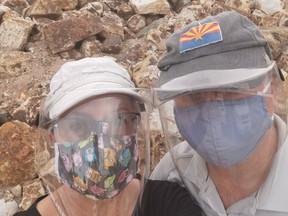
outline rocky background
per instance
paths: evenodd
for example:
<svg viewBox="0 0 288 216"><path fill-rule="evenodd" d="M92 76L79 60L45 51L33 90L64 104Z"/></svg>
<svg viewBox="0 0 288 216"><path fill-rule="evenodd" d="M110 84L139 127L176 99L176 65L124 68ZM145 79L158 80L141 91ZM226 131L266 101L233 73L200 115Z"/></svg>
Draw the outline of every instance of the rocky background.
<svg viewBox="0 0 288 216"><path fill-rule="evenodd" d="M30 0L0 0L0 137L0 216L8 216L21 209L27 209L36 198L46 193L44 188L34 169L34 151L37 140L37 122L40 100L47 94L50 80L61 64L69 60L92 56L113 56L129 71L137 87L148 87L156 83L159 72L156 66L159 59L165 51L165 40L173 33L192 21L204 18L208 15L215 15L223 11L235 10L246 16L258 25L267 39L272 49L273 57L285 75L288 70L288 0L121 0ZM151 115L151 168L152 170L165 152L157 110Z"/></svg>

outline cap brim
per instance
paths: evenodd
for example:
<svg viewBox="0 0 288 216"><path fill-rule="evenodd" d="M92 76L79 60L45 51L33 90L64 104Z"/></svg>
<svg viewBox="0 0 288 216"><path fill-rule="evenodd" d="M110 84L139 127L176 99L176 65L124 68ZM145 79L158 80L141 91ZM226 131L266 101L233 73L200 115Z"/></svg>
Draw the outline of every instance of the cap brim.
<svg viewBox="0 0 288 216"><path fill-rule="evenodd" d="M158 99L162 101L170 99L178 95L181 95L193 91L199 91L212 89L227 88L231 88L235 89L239 88L243 89L249 89L257 87L257 85L253 85L253 81L266 75L270 71L272 70L275 65L275 62L272 62L269 66L262 68L240 68L236 69L216 70L206 70L193 72L181 77L175 78L168 82L162 85L158 90ZM175 70L174 73L178 70L177 65L170 67L169 71L170 70Z"/></svg>
<svg viewBox="0 0 288 216"><path fill-rule="evenodd" d="M66 94L64 94L58 97L59 98L51 108L49 111L49 115L50 119L53 119L58 117L79 103L92 98L95 97L107 94L123 94L128 95L134 98L140 102L144 104L147 111L151 111L152 107L152 102L147 99L143 96L143 97L138 93L132 89L124 88L117 88L95 89L91 89L87 90L87 86L86 85L86 90L76 89Z"/></svg>

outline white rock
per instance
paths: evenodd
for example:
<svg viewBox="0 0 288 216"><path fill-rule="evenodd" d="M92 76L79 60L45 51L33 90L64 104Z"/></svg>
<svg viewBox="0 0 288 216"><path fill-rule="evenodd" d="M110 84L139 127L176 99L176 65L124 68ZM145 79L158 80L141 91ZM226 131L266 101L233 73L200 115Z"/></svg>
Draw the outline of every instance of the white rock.
<svg viewBox="0 0 288 216"><path fill-rule="evenodd" d="M130 0L129 2L130 4L134 9L137 14L168 14L170 11L170 6L167 0Z"/></svg>
<svg viewBox="0 0 288 216"><path fill-rule="evenodd" d="M11 189L10 190L13 195L17 197L21 196L22 192L22 188L21 185L18 185L16 186Z"/></svg>
<svg viewBox="0 0 288 216"><path fill-rule="evenodd" d="M259 3L260 9L261 10L265 12L265 13L269 15L273 14L282 10L282 8L281 1L279 0L257 0L258 5Z"/></svg>
<svg viewBox="0 0 288 216"><path fill-rule="evenodd" d="M0 210L1 216L11 216L17 212L18 210L18 204L14 200L6 202L4 201L6 200L2 199L0 201Z"/></svg>

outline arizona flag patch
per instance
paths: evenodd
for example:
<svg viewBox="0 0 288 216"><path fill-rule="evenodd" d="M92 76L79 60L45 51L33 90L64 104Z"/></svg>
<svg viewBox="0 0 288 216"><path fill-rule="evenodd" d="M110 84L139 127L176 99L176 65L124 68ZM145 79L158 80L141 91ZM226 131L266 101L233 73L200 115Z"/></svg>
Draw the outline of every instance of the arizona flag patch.
<svg viewBox="0 0 288 216"><path fill-rule="evenodd" d="M180 53L183 53L190 50L196 49L200 47L219 42L223 40L222 33L219 25L217 21L213 21L215 22L205 23L205 24L194 27L193 27L186 32L180 35L180 42L179 49Z"/></svg>

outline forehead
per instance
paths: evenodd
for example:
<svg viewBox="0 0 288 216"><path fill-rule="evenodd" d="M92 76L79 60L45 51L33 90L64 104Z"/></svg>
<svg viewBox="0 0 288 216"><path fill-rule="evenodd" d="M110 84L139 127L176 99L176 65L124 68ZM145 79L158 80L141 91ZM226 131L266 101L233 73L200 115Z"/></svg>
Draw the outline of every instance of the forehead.
<svg viewBox="0 0 288 216"><path fill-rule="evenodd" d="M66 113L65 113L63 117L76 114L82 113L94 115L102 115L111 113L116 112L139 112L139 108L138 101L132 97L125 95L117 94L113 94L108 96L109 95L94 98L87 100L79 104L71 109Z"/></svg>
<svg viewBox="0 0 288 216"><path fill-rule="evenodd" d="M208 91L199 92L195 92L183 95L181 95L177 96L174 100L175 105L178 106L187 106L195 104L209 101L220 100L236 100L250 97L254 95L262 94L263 89L265 89L265 85L263 84L249 91L237 90L226 89L228 90L222 89L216 89ZM268 88L271 85L267 85Z"/></svg>

